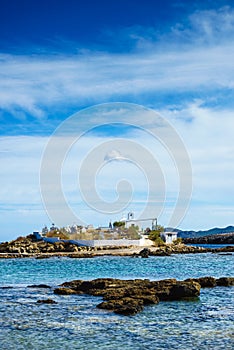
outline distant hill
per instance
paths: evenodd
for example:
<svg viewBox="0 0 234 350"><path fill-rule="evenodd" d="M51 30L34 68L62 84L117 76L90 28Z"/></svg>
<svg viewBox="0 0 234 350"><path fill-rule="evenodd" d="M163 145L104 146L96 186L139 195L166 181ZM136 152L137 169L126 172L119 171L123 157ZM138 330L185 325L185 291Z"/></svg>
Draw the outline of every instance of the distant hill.
<svg viewBox="0 0 234 350"><path fill-rule="evenodd" d="M178 232L178 237L185 238L194 238L212 235L221 234L234 233L234 226L228 226L224 228L213 228L208 230L192 231L194 230L188 231L170 228L166 228L166 231L173 231Z"/></svg>

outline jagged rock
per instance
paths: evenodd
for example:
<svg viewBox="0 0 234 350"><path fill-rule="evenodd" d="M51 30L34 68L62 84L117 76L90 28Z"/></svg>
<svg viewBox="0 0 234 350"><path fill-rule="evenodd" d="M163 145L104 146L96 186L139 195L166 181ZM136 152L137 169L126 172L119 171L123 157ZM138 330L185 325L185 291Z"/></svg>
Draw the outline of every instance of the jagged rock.
<svg viewBox="0 0 234 350"><path fill-rule="evenodd" d="M11 246L8 248L10 253L15 253L20 254L21 252L19 247L13 246Z"/></svg>
<svg viewBox="0 0 234 350"><path fill-rule="evenodd" d="M120 300L111 300L103 302L97 305L98 308L105 309L112 311L115 313L125 315L134 315L139 312L143 310L143 301L139 299L138 300L131 298L129 298L125 297L127 298L123 298Z"/></svg>
<svg viewBox="0 0 234 350"><path fill-rule="evenodd" d="M175 279L167 279L169 280L164 280L155 282L155 292L159 299L159 300L163 301L172 300L178 300L186 298L194 298L199 296L200 294L200 288L201 288L200 284L199 284L193 280L187 281L178 281Z"/></svg>
<svg viewBox="0 0 234 350"><path fill-rule="evenodd" d="M169 291L168 300L178 300L186 298L191 298L198 297L200 294L200 289L201 287L199 283L193 281L191 282L178 282L171 287Z"/></svg>
<svg viewBox="0 0 234 350"><path fill-rule="evenodd" d="M149 281L148 279L142 280L138 279L132 280L123 280L107 278L101 278L89 281L76 280L63 283L61 287L55 290L55 294L90 294L96 296L103 296L104 301L97 306L100 308L104 308L123 315L133 315L143 309L144 305L157 304L161 300L179 300L185 298L193 298L199 296L201 287L200 284L194 281L178 281L175 279L170 279L159 281Z"/></svg>
<svg viewBox="0 0 234 350"><path fill-rule="evenodd" d="M145 248L139 252L139 256L141 256L143 258L148 258L151 252L150 249L146 248Z"/></svg>
<svg viewBox="0 0 234 350"><path fill-rule="evenodd" d="M0 244L0 252L3 253L1 252L5 253L3 252L8 252L8 242L4 242Z"/></svg>
<svg viewBox="0 0 234 350"><path fill-rule="evenodd" d="M54 245L54 250L57 252L61 252L65 250L64 243L62 242L55 242Z"/></svg>

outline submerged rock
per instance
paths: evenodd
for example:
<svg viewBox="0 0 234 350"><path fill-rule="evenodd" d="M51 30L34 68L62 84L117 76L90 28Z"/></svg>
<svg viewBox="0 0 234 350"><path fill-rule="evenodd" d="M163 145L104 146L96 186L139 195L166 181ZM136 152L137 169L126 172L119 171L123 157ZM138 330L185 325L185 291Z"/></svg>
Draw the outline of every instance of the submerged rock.
<svg viewBox="0 0 234 350"><path fill-rule="evenodd" d="M41 299L36 301L38 302L36 303L43 304L41 303L46 304L57 304L57 302L51 299Z"/></svg>
<svg viewBox="0 0 234 350"><path fill-rule="evenodd" d="M29 285L28 288L40 288L47 289L45 288L49 289L51 288L51 287L45 284L41 284L37 285Z"/></svg>

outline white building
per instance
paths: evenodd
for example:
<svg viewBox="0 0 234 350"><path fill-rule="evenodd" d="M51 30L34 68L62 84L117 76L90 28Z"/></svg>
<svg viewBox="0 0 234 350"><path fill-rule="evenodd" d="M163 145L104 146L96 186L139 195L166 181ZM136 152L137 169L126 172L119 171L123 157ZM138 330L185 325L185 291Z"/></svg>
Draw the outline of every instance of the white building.
<svg viewBox="0 0 234 350"><path fill-rule="evenodd" d="M127 229L133 226L134 227L138 227L139 231L143 231L143 227L144 229L148 226L145 225L148 225L150 229L155 230L157 227L157 218L148 218L134 219L134 214L133 212L129 212L127 216L127 219L123 218L122 217L121 221L125 222L125 228L127 228Z"/></svg>
<svg viewBox="0 0 234 350"><path fill-rule="evenodd" d="M162 232L160 235L161 239L167 244L170 244L177 239L177 232Z"/></svg>

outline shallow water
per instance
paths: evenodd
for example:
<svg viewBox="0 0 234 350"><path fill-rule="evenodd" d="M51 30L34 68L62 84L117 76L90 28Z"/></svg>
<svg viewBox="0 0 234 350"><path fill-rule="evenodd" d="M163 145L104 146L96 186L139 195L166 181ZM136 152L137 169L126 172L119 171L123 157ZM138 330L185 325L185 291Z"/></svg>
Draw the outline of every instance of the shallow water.
<svg viewBox="0 0 234 350"><path fill-rule="evenodd" d="M91 279L100 277L133 278L147 278L155 280L173 277L179 279L184 279L189 277L212 276L217 277L233 275L234 255L221 255L208 253L204 254L175 255L168 257L151 257L147 259L136 259L128 257L100 257L88 259L53 258L44 260L28 259L22 259L0 260L0 285L3 287L10 286L14 288L0 288L0 349L7 349L91 349L218 349L233 349L234 345L234 287L218 287L210 289L202 289L200 299L195 301L162 302L157 305L145 307L144 311L134 316L128 317L117 315L108 311L97 309L96 306L102 299L98 297L80 295L74 296L64 296L54 295L51 290L27 288L31 284L46 283L50 285L55 285L73 279ZM51 305L37 304L36 300L50 297L59 303Z"/></svg>

